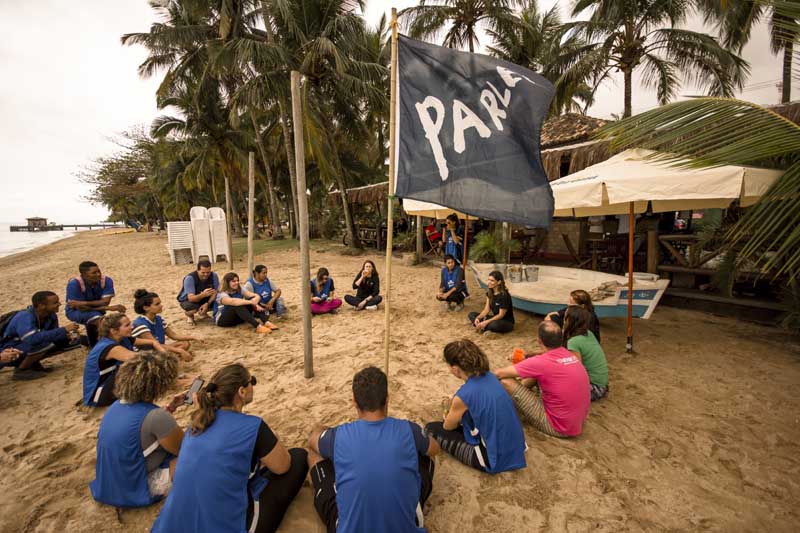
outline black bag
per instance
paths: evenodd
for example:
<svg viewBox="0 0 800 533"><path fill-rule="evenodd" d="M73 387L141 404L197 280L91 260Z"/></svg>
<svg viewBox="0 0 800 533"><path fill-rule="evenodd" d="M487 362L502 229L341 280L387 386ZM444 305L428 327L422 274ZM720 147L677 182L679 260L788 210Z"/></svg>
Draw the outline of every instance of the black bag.
<svg viewBox="0 0 800 533"><path fill-rule="evenodd" d="M11 321L15 315L25 310L18 310L7 312L1 315L0 316L0 340L5 341L6 339L5 333L8 326Z"/></svg>

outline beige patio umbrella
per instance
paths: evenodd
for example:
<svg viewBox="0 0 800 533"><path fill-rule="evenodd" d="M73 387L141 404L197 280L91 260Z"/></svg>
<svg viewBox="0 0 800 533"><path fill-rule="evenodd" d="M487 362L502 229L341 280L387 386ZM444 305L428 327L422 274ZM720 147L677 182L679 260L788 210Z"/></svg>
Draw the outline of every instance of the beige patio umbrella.
<svg viewBox="0 0 800 533"><path fill-rule="evenodd" d="M451 214L455 214L460 219L467 221L471 221L478 220L478 217L470 216L453 209L436 204L427 202L410 199L403 199L403 209L408 215L422 216L435 219L444 219ZM467 259L467 252L468 226L466 223L465 228L463 254L462 264L466 269Z"/></svg>
<svg viewBox="0 0 800 533"><path fill-rule="evenodd" d="M679 163L666 163L657 159L658 153L650 150L630 149L607 160L555 181L551 183L555 204L555 216L580 217L629 214L628 301L628 331L627 348L630 353L633 348L632 317L633 275L633 239L635 227L634 214L646 212L650 202L652 212L663 212L728 207L736 199L745 207L754 204L784 172L782 171L739 166L724 166L700 169L681 168Z"/></svg>

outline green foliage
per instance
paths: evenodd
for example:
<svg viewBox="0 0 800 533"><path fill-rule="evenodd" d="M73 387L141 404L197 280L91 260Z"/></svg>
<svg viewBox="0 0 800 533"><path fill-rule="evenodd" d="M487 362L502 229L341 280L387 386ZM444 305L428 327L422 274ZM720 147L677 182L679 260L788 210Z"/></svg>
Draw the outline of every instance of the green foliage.
<svg viewBox="0 0 800 533"><path fill-rule="evenodd" d="M517 251L521 248L518 241L513 239L507 240L503 239L501 230L497 230L494 234L487 231L482 231L475 236L475 241L471 246L469 252L470 260L475 262L504 263L509 252Z"/></svg>

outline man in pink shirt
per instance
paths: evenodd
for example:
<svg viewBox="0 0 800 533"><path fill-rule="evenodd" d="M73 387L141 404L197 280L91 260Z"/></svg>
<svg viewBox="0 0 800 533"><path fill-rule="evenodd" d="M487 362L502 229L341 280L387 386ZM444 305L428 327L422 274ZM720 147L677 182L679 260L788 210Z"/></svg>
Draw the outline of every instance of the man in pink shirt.
<svg viewBox="0 0 800 533"><path fill-rule="evenodd" d="M511 396L522 417L542 432L555 437L573 437L581 434L583 424L589 412L590 400L590 388L588 375L580 360L571 352L562 346L562 330L554 321L543 321L538 328L538 342L546 351L539 355L527 358L518 364L495 370L494 373ZM540 394L530 389L538 382Z"/></svg>

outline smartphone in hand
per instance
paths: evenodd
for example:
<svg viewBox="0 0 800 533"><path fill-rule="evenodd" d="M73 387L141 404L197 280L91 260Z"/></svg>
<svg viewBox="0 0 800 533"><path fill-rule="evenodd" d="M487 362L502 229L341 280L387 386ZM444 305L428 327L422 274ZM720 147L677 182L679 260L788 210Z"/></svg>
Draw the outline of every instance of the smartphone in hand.
<svg viewBox="0 0 800 533"><path fill-rule="evenodd" d="M184 405L193 405L193 397L200 389L204 385L204 380L199 377L194 380L189 389L184 400Z"/></svg>

